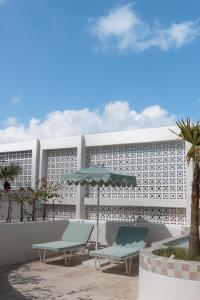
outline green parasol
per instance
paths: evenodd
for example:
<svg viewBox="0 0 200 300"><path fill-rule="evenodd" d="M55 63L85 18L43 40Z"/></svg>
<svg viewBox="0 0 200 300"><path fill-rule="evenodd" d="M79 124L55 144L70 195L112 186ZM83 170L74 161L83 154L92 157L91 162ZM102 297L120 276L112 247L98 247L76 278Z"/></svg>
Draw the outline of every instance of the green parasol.
<svg viewBox="0 0 200 300"><path fill-rule="evenodd" d="M129 175L109 169L102 167L91 167L83 169L70 173L61 176L61 179L65 181L67 184L71 185L73 184L78 185L78 184L82 185L86 185L97 186L97 224L96 250L98 247L98 239L99 231L98 233L99 225L99 204L100 188L101 186L124 187L128 186L129 187L135 187L136 185L136 177L131 175Z"/></svg>

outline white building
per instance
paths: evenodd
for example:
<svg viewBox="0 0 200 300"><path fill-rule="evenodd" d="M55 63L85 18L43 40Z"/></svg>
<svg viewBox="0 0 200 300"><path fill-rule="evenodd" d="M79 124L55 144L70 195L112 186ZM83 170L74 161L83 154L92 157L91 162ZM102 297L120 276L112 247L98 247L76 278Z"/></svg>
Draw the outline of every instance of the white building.
<svg viewBox="0 0 200 300"><path fill-rule="evenodd" d="M22 174L14 181L15 186L23 185L35 187L38 178L46 177L48 181L57 182L61 174L85 167L100 165L135 175L137 179L137 188L116 188L106 187L101 189L100 210L100 220L106 220L145 223L155 223L181 225L189 225L190 215L191 181L192 173L191 167L186 164L185 155L187 146L173 133L168 129L177 131L177 127L162 127L122 132L106 133L55 139L39 140L24 143L0 145L0 161L19 164L22 168ZM56 201L56 217L62 217L94 219L96 210L95 188L75 187L65 187L62 192L62 197ZM52 216L52 205L48 204L48 215Z"/></svg>

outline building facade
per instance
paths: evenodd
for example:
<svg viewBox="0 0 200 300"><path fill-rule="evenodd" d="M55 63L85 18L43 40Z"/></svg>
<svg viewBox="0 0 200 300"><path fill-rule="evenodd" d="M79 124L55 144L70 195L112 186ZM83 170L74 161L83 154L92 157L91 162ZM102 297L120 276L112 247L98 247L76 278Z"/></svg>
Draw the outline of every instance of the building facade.
<svg viewBox="0 0 200 300"><path fill-rule="evenodd" d="M170 130L179 132L176 127L163 127L159 128L143 129L131 131L97 134L45 140L35 140L31 142L6 145L0 145L0 163L19 163L22 167L22 172L14 183L14 187L21 185L35 187L37 180L44 177L50 182L56 183L60 181L60 175L85 167L96 166L103 166L129 174L135 175L137 180L137 186L133 188L122 188L102 187L100 193L100 220L106 220L145 223L155 223L181 225L189 225L190 217L190 206L192 167L187 165L185 158L188 147L182 140L178 140L176 135ZM63 218L75 218L96 219L96 189L88 187L71 187L65 185L55 203L56 217ZM48 217L51 217L53 212L51 202L47 206Z"/></svg>

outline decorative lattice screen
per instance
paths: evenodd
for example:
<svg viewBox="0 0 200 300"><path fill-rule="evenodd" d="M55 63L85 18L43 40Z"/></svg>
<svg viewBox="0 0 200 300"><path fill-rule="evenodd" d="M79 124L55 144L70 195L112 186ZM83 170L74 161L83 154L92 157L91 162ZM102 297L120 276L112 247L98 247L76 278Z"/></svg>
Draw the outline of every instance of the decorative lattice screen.
<svg viewBox="0 0 200 300"><path fill-rule="evenodd" d="M175 141L171 142L150 143L92 147L87 147L87 166L103 166L130 174L135 175L137 179L137 188L117 188L105 187L101 188L101 198L110 198L115 199L118 205L114 206L100 206L100 218L103 220L126 221L159 223L178 224L185 224L185 209L181 208L172 208L168 207L167 202L169 199L174 201L186 198L186 185L185 162L185 147L183 141ZM131 199L161 200L166 201L166 207L151 207L119 206L121 200L121 206L124 199ZM87 215L87 219L95 219L96 215L96 206L91 205L86 207ZM88 197L92 198L96 197L96 188L88 188Z"/></svg>
<svg viewBox="0 0 200 300"><path fill-rule="evenodd" d="M63 174L71 172L76 170L77 168L77 149L75 148L70 148L68 149L64 149L48 150L47 153L47 170L46 168L47 179L49 182L53 182L55 183L60 181L60 177L62 173ZM72 186L63 185L62 189L60 191L60 199L56 199L62 203L64 203L66 199L73 198L76 196L76 187Z"/></svg>
<svg viewBox="0 0 200 300"><path fill-rule="evenodd" d="M165 199L167 204L167 199L185 199L186 195L185 162L185 151L184 144L180 141L175 141L173 142L159 143L137 144L113 146L91 147L87 148L87 167L98 165L103 166L124 172L128 174L136 175L137 181L137 188L101 188L101 198L116 198L145 199ZM94 197L95 195L96 189L90 188L88 197Z"/></svg>
<svg viewBox="0 0 200 300"><path fill-rule="evenodd" d="M65 205L59 204L54 206L54 212L53 209L53 205L51 204L47 204L47 211L46 211L48 219L49 218L53 218L53 213L55 218L60 218L75 219L76 215L76 206L74 205Z"/></svg>
<svg viewBox="0 0 200 300"><path fill-rule="evenodd" d="M21 171L20 175L19 175L14 178L14 182L12 182L12 188L21 187L31 186L31 182L32 180L31 176L32 172L32 151L30 150L31 151L26 151L8 152L0 153L0 165L12 165L10 164L18 165L21 167ZM3 182L0 182L1 186L2 186Z"/></svg>
<svg viewBox="0 0 200 300"><path fill-rule="evenodd" d="M130 206L100 206L100 211L99 216L100 220L118 221L125 222L149 223L175 224L180 225L185 225L185 213L186 213L184 208L157 207L152 207ZM96 220L97 209L95 205L86 205L86 218L92 220Z"/></svg>

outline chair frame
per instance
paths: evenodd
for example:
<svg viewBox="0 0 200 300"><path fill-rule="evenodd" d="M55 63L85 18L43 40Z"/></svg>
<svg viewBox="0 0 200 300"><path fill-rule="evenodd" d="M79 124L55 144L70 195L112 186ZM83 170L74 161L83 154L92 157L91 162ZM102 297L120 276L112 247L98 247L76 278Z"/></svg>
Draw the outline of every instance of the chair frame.
<svg viewBox="0 0 200 300"><path fill-rule="evenodd" d="M62 254L65 262L65 265L69 265L72 257L75 251L78 250L79 250L78 254L84 254L85 249L87 249L87 251L89 251L86 246L82 246L84 247L79 247L69 250L56 250L55 248L55 252L58 253ZM47 263L47 259L46 255L48 251L52 251L54 250L39 249L39 258L41 263Z"/></svg>
<svg viewBox="0 0 200 300"><path fill-rule="evenodd" d="M126 273L127 275L131 275L130 274L132 263L132 261L134 257L139 255L139 251L136 252L132 255L128 256L124 258L121 258L117 259L117 258L99 256L94 257L94 262L96 270L98 271L102 270L101 263L101 258L105 258L109 259L109 258L115 261L119 262L123 262L125 263Z"/></svg>

